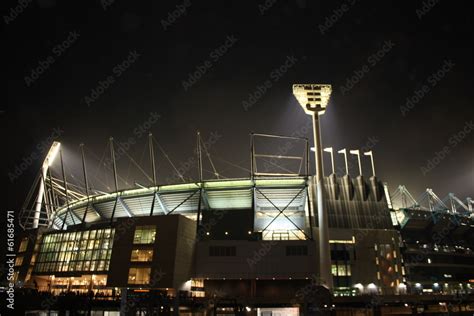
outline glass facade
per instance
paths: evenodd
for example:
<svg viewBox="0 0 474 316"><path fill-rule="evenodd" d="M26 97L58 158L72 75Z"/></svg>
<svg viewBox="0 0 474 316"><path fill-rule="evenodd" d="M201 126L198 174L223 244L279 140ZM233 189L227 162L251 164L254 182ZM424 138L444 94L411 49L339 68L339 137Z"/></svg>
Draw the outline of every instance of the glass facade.
<svg viewBox="0 0 474 316"><path fill-rule="evenodd" d="M18 256L17 258L16 256L15 265L16 267L21 266L23 262L23 256Z"/></svg>
<svg viewBox="0 0 474 316"><path fill-rule="evenodd" d="M351 276L351 266L349 265L342 265L332 264L332 272L333 276Z"/></svg>
<svg viewBox="0 0 474 316"><path fill-rule="evenodd" d="M26 237L22 239L19 247L19 252L23 252L26 251L28 243L28 238Z"/></svg>
<svg viewBox="0 0 474 316"><path fill-rule="evenodd" d="M128 280L128 284L143 285L149 284L150 282L150 278L151 268L130 268L129 271Z"/></svg>
<svg viewBox="0 0 474 316"><path fill-rule="evenodd" d="M35 272L43 273L48 272L84 272L107 271L109 267L115 229L111 228L106 229L98 229L86 231L47 234L43 239L35 267Z"/></svg>
<svg viewBox="0 0 474 316"><path fill-rule="evenodd" d="M356 259L356 257L353 242L354 244L354 237L353 240L340 240L331 242L331 257L332 263L331 270L333 277L334 282L334 286L336 290L340 291L339 295L345 295L348 289L350 289L352 282L351 275L352 277L351 265L351 261Z"/></svg>
<svg viewBox="0 0 474 316"><path fill-rule="evenodd" d="M136 244L153 244L155 241L156 231L156 227L154 226L137 226L135 230L134 238L133 243Z"/></svg>

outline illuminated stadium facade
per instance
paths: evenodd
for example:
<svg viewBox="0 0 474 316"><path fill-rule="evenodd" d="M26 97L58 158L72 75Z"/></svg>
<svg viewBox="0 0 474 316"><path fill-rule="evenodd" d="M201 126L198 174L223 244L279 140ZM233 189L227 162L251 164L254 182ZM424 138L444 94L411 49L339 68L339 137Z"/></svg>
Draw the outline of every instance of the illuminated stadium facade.
<svg viewBox="0 0 474 316"><path fill-rule="evenodd" d="M296 297L299 288L318 277L318 219L314 210L314 188L311 177L259 177L253 178L209 181L134 189L78 199L55 209L49 226L26 231L20 243L17 261L18 281L21 286L32 286L33 282L41 289L59 292L69 289L80 291L111 291L115 288L152 288L174 295L181 290L193 296L200 296L225 293L231 297L244 297L257 300L270 291L287 303ZM348 174L340 178L331 173L325 180L329 213L330 240L334 290L337 295L356 295L366 293L397 294L430 290L448 293L470 290L474 272L473 246L474 222L470 203L466 210L438 209L443 201L436 202L436 208L430 211L417 206L394 209L386 187L373 176L366 181L362 175L352 180ZM46 224L47 218L43 212L39 221ZM405 192L399 189L395 195L400 199ZM47 185L46 193L53 193Z"/></svg>
<svg viewBox="0 0 474 316"><path fill-rule="evenodd" d="M131 293L145 293L165 294L185 301L188 297L238 300L242 306L263 307L301 307L310 302L325 301L323 290L313 290L322 284L334 294L334 299L347 299L369 295L398 296L422 293L447 295L472 293L474 286L474 218L471 199L464 202L452 195L441 201L431 189L417 202L402 185L393 194L375 175L374 166L370 178L360 174L353 178L346 172L341 178L334 172L322 178L329 239L331 287L320 278L321 246L316 178L309 173L309 140L283 136L252 134L251 173L249 178L202 180L201 142L198 135L198 155L199 181L189 183L157 185L152 138L150 134L150 156L153 185L118 191L113 139L110 143L116 191L109 193L92 193L89 188L85 161L83 156L84 186L82 190L68 186L59 143L54 144L20 214L20 221L24 231L20 237L16 264L16 282L18 287L32 288L57 294L68 291L100 293L125 297ZM255 148L255 137L272 138L304 142L304 154L299 156L259 154ZM292 173L259 172L256 161L261 157L271 159L296 159L300 165L299 171ZM48 170L58 151L64 179L53 178Z"/></svg>

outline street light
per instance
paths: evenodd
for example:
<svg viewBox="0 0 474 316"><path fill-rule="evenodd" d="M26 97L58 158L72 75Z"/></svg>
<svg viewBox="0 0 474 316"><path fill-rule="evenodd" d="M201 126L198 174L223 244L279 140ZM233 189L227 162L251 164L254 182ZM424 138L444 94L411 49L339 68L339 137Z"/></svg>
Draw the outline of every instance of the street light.
<svg viewBox="0 0 474 316"><path fill-rule="evenodd" d="M333 149L332 147L328 147L323 149L325 153L326 152L330 153L331 158L332 174L336 173L335 172L334 159L333 153Z"/></svg>
<svg viewBox="0 0 474 316"><path fill-rule="evenodd" d="M371 151L367 151L369 152L364 152L365 157L366 156L370 156L371 160L371 163L373 176L374 178L376 174L375 175L375 170L374 161L373 152Z"/></svg>
<svg viewBox="0 0 474 316"><path fill-rule="evenodd" d="M331 263L328 224L328 217L323 200L324 194L324 189L322 165L322 148L319 123L319 115L323 115L328 104L332 90L331 85L323 84L293 84L293 93L301 107L302 107L306 114L311 115L313 120L313 130L315 149L315 153L316 173L317 203L319 227L320 272L320 277L331 292L333 285L331 269Z"/></svg>
<svg viewBox="0 0 474 316"><path fill-rule="evenodd" d="M32 227L33 229L38 228L44 194L46 177L47 177L47 172L49 168L53 163L59 151L61 144L55 140L51 146L45 159L42 165L41 172L42 179L41 177L39 184L39 189L35 204L35 210L33 219L33 223Z"/></svg>
<svg viewBox="0 0 474 316"><path fill-rule="evenodd" d="M360 177L362 175L362 171L360 155L360 150L350 150L350 154L357 155L358 161L359 173Z"/></svg>
<svg viewBox="0 0 474 316"><path fill-rule="evenodd" d="M346 174L347 176L348 174L348 164L347 155L347 151L345 148L340 150L337 152L344 155L345 166Z"/></svg>

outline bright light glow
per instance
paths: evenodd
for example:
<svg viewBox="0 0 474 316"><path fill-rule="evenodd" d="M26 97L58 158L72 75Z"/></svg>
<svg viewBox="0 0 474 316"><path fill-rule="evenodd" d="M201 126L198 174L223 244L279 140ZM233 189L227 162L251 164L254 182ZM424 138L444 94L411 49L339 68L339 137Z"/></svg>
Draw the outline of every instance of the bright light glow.
<svg viewBox="0 0 474 316"><path fill-rule="evenodd" d="M245 307L245 308L247 312L250 312L251 310L252 309L248 306Z"/></svg>
<svg viewBox="0 0 474 316"><path fill-rule="evenodd" d="M439 287L439 283L435 283L434 282L433 287L438 288Z"/></svg>
<svg viewBox="0 0 474 316"><path fill-rule="evenodd" d="M368 284L367 288L373 290L377 289L377 286L373 283L369 283L371 284Z"/></svg>
<svg viewBox="0 0 474 316"><path fill-rule="evenodd" d="M372 151L367 151L369 152L364 152L364 155L367 156L372 156Z"/></svg>
<svg viewBox="0 0 474 316"><path fill-rule="evenodd" d="M333 152L333 148L332 147L329 147L322 149L326 152L332 153Z"/></svg>
<svg viewBox="0 0 474 316"><path fill-rule="evenodd" d="M328 104L332 90L331 85L323 84L293 84L293 93L299 103L303 109L308 115L312 115L316 112L321 115L324 114L325 109Z"/></svg>
<svg viewBox="0 0 474 316"><path fill-rule="evenodd" d="M416 283L415 286L417 288L421 288L422 287L420 283Z"/></svg>
<svg viewBox="0 0 474 316"><path fill-rule="evenodd" d="M361 291L362 291L364 287L361 283L358 283L354 285L354 288L356 288Z"/></svg>
<svg viewBox="0 0 474 316"><path fill-rule="evenodd" d="M358 150L350 150L350 154L356 155L360 155L360 151Z"/></svg>
<svg viewBox="0 0 474 316"><path fill-rule="evenodd" d="M43 164L43 168L48 167L50 167L53 163L59 151L60 147L60 142L54 141L50 148Z"/></svg>

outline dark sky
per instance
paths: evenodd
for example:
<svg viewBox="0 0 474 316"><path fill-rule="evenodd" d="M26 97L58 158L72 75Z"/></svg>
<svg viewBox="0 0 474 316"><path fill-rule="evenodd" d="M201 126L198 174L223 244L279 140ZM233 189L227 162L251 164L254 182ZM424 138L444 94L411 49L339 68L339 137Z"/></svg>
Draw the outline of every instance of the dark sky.
<svg viewBox="0 0 474 316"><path fill-rule="evenodd" d="M429 186L442 198L452 191L462 198L473 195L474 174L473 85L472 13L467 2L454 5L446 1L435 1L422 12L422 1L283 1L226 1L199 3L193 0L172 2L130 1L119 0L87 1L32 0L15 18L10 12L19 2L2 3L4 20L2 50L7 53L3 73L7 74L7 102L1 105L0 123L2 127L2 173L8 189L7 208L16 210L22 203L43 159L33 159L19 176L11 181L8 176L27 156L47 154L37 147L53 136L63 143L67 171L81 181L79 143L86 143L88 164L95 175L99 159L104 153L109 136L124 144L131 136L135 141L128 153L148 170L146 138L134 132L156 113L161 116L150 128L177 167L193 162L193 150L198 129L206 140L217 134L217 141L209 148L217 169L226 177L245 177L249 166L249 132L259 132L291 135L303 131L312 139L308 117L303 112L292 95L292 83L328 83L333 85L333 95L328 109L322 120L323 145L353 149L372 144L378 177L389 184L392 190L404 183L416 197ZM144 178L125 156L119 160L119 174L131 184L135 181L147 184ZM162 154L158 159L159 183L175 180ZM101 171L91 180L100 190L111 183L111 174ZM110 76L114 81L92 101L91 95ZM269 86L248 108L245 103L265 85ZM200 72L200 78L190 86L189 75ZM351 175L357 174L355 157L351 157ZM197 177L194 167L185 173L186 178ZM370 164L364 159L364 175L370 175ZM119 71L117 67L129 58L133 62ZM343 165L342 156L336 155L338 169ZM407 98L418 99L407 106ZM43 72L36 77L33 73L35 69ZM348 81L353 78L353 87L349 88ZM228 161L243 168L231 167ZM64 42L68 48L57 48ZM212 169L206 161L205 170Z"/></svg>

